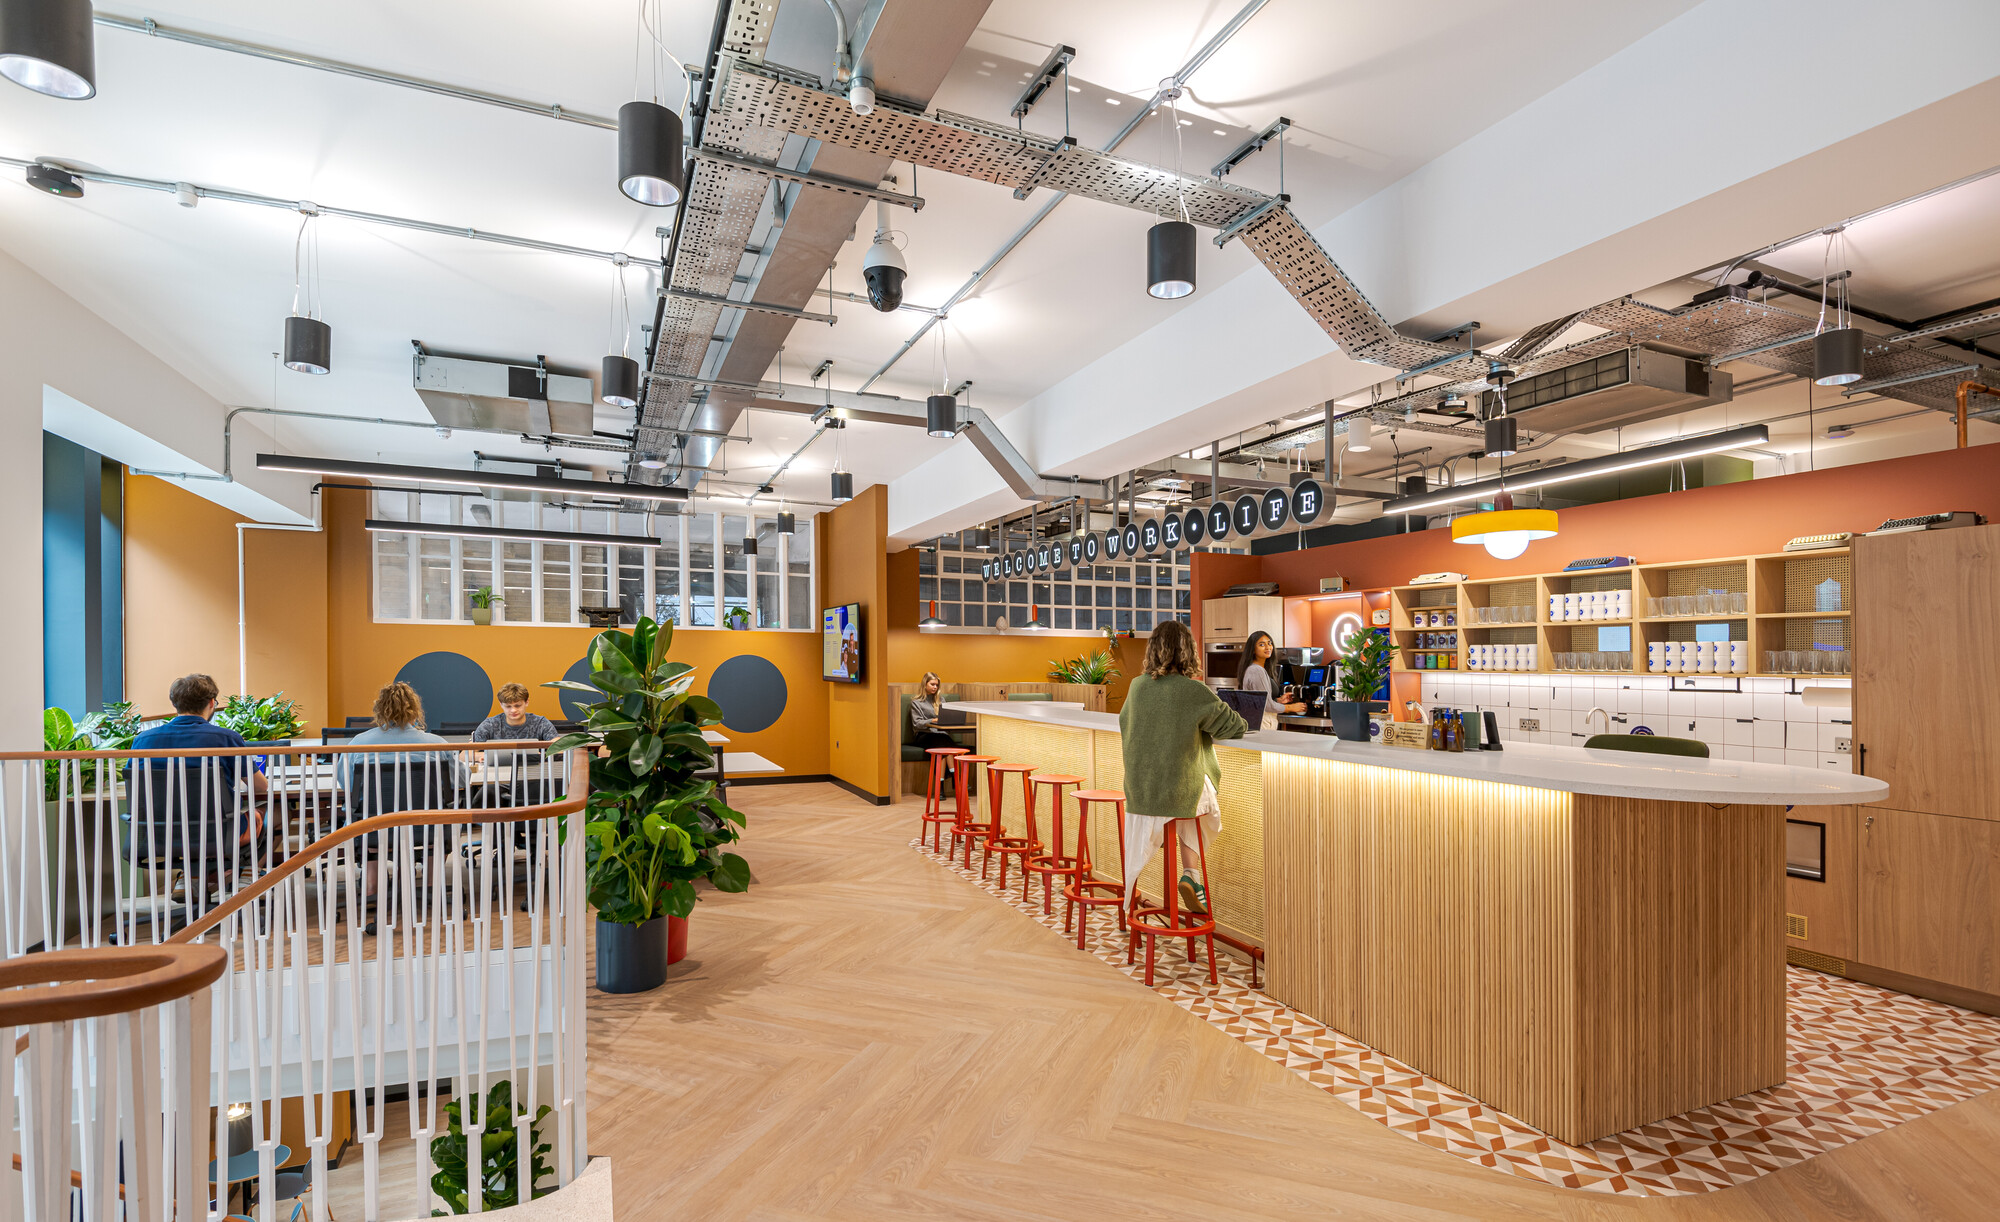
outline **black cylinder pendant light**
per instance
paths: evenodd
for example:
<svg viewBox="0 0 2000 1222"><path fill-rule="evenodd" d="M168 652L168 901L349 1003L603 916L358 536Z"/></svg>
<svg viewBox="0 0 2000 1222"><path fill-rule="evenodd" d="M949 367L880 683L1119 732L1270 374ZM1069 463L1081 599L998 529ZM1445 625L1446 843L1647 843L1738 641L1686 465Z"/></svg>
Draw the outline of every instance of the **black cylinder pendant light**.
<svg viewBox="0 0 2000 1222"><path fill-rule="evenodd" d="M679 202L683 188L682 125L678 115L655 102L634 100L620 107L618 134L620 190L628 197L648 206L669 207Z"/></svg>
<svg viewBox="0 0 2000 1222"><path fill-rule="evenodd" d="M601 367L601 400L610 406L628 408L636 406L638 401L639 369L637 362L629 357L614 354L603 357Z"/></svg>
<svg viewBox="0 0 2000 1222"><path fill-rule="evenodd" d="M742 554L747 557L755 557L759 556L758 541L755 536L745 536L742 543Z"/></svg>
<svg viewBox="0 0 2000 1222"><path fill-rule="evenodd" d="M792 513L782 511L777 514L777 533L785 535L796 534L795 517Z"/></svg>
<svg viewBox="0 0 2000 1222"><path fill-rule="evenodd" d="M1514 417L1500 416L1489 419L1485 422L1485 456L1496 458L1511 456L1518 452L1518 438L1517 421Z"/></svg>
<svg viewBox="0 0 2000 1222"><path fill-rule="evenodd" d="M296 372L323 375L330 371L330 326L322 320L298 315L292 315L285 318L283 356L285 367Z"/></svg>
<svg viewBox="0 0 2000 1222"><path fill-rule="evenodd" d="M1863 375L1863 333L1855 327L1840 327L1819 332L1814 339L1814 381L1823 387L1846 385L1860 380Z"/></svg>
<svg viewBox="0 0 2000 1222"><path fill-rule="evenodd" d="M83 100L95 96L93 10L88 0L0 0L0 75L31 90L58 99Z"/></svg>
<svg viewBox="0 0 2000 1222"><path fill-rule="evenodd" d="M1155 298L1174 299L1189 295L1195 290L1197 237L1195 228L1190 222L1177 221L1162 221L1150 228L1148 236L1148 293Z"/></svg>
<svg viewBox="0 0 2000 1222"><path fill-rule="evenodd" d="M831 482L831 499L837 503L844 503L853 500L853 475L849 472L837 470L832 473Z"/></svg>
<svg viewBox="0 0 2000 1222"><path fill-rule="evenodd" d="M936 438L950 438L956 436L958 421L957 403L954 396L947 394L934 394L927 397L927 435Z"/></svg>

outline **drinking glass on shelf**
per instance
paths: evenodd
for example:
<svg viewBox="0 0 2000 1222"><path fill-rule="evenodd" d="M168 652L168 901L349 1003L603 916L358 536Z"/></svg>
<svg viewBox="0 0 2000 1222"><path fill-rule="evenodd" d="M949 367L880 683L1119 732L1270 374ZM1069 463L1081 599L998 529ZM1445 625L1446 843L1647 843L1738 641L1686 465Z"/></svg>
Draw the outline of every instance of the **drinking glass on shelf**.
<svg viewBox="0 0 2000 1222"><path fill-rule="evenodd" d="M1713 615L1716 611L1713 594L1701 593L1694 596L1696 613L1702 615Z"/></svg>
<svg viewBox="0 0 2000 1222"><path fill-rule="evenodd" d="M1660 604L1662 600L1648 596L1645 600L1645 615L1649 618L1658 618L1661 614Z"/></svg>
<svg viewBox="0 0 2000 1222"><path fill-rule="evenodd" d="M1748 593L1739 591L1730 593L1728 612L1733 615L1743 615L1747 613L1748 605Z"/></svg>
<svg viewBox="0 0 2000 1222"><path fill-rule="evenodd" d="M1697 614L1698 600L1695 595L1683 595L1676 598L1678 614L1682 616L1692 616Z"/></svg>

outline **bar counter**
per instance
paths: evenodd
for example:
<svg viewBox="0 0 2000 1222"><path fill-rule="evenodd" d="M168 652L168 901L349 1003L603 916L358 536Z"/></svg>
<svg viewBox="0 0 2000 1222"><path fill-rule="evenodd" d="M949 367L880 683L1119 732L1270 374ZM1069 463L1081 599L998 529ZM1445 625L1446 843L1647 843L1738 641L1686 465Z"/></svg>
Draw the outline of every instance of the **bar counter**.
<svg viewBox="0 0 2000 1222"><path fill-rule="evenodd" d="M1208 853L1218 924L1265 949L1269 993L1289 1006L1573 1145L1783 1081L1785 1036L1784 825L1786 807L1880 802L1888 787L1872 778L1776 765L1511 743L1501 752L1449 753L1380 746L1278 730L1217 744L1224 827ZM976 719L980 752L1122 790L1123 766L1116 716L1050 702L952 703ZM1108 814L1093 817L1090 830L1098 873L1117 877L1117 829ZM1020 801L1008 790L1002 821L1021 827ZM1157 861L1141 888L1158 895Z"/></svg>

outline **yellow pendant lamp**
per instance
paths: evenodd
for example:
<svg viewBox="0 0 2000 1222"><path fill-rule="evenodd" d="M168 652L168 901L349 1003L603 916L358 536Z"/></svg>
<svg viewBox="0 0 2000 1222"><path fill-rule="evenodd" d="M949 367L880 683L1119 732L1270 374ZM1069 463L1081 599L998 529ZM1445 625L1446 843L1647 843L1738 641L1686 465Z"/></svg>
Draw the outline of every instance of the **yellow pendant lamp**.
<svg viewBox="0 0 2000 1222"><path fill-rule="evenodd" d="M1513 559L1521 556L1531 541L1555 536L1558 532L1558 516L1555 511L1544 509L1514 509L1511 493L1502 492L1496 497L1494 510L1463 515L1453 520L1451 530L1454 543L1483 545L1491 556L1501 559Z"/></svg>

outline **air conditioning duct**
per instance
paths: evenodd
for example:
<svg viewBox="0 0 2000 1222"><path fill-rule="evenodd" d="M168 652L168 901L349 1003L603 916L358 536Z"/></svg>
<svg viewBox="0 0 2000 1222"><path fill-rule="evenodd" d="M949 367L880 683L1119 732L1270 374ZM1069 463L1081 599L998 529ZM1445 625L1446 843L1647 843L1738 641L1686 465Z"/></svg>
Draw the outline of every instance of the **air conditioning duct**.
<svg viewBox="0 0 2000 1222"><path fill-rule="evenodd" d="M1711 369L1699 361L1643 346L1635 346L1510 382L1506 390L1507 415L1520 418L1522 427L1533 433L1585 433L1684 412L1690 409L1731 401L1734 383L1730 374ZM1489 415L1497 407L1489 390L1482 415Z"/></svg>
<svg viewBox="0 0 2000 1222"><path fill-rule="evenodd" d="M549 373L541 364L524 365L418 353L414 360L414 388L439 426L458 428L491 428L537 436L557 433L588 437L593 431L595 415L593 385L590 378Z"/></svg>

